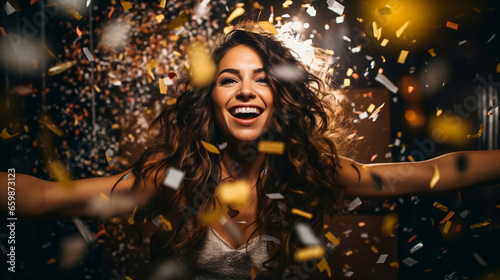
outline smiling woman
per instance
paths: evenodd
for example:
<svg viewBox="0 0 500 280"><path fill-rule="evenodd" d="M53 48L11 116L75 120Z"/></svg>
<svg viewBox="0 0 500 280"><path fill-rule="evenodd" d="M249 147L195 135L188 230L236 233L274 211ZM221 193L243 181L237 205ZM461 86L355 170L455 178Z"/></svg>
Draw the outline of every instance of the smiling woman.
<svg viewBox="0 0 500 280"><path fill-rule="evenodd" d="M307 260L323 260L326 248L333 246L334 238L317 238L326 217L338 214L344 207L344 196L384 197L447 191L500 180L500 150L451 153L428 161L364 165L338 155L336 144L341 135L337 131L333 96L324 83L296 58L293 52L272 34L256 27L254 23L246 23L221 36L213 53L213 61L216 67L215 79L202 87L187 78L177 84L176 103L165 107L151 125L149 132L152 142L131 170L109 177L78 180L72 183L72 192L66 191L62 183L45 181L16 173L16 212L25 216L69 215L98 216L103 210L94 208L95 197L105 193L134 193L138 207L133 213L133 222L151 241L151 266L144 269L146 277L157 279L273 279L304 275L293 268ZM258 144L264 141L278 143L285 147L283 152L261 151ZM131 206L108 212L110 216L131 212L135 203ZM278 74L276 69L290 69L294 78ZM2 210L7 212L5 192L0 192ZM1 173L0 180L7 181L7 174ZM36 192L29 189L38 185Z"/></svg>

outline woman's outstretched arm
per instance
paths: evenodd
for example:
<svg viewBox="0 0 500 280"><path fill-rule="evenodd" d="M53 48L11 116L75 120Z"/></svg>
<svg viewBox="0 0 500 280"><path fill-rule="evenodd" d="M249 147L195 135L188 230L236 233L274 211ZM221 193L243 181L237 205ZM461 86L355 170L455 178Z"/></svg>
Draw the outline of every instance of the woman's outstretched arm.
<svg viewBox="0 0 500 280"><path fill-rule="evenodd" d="M500 182L500 150L486 150L484 151L465 151L449 153L429 160L417 162L388 163L378 164L361 164L346 158L341 158L340 163L342 167L339 171L339 183L345 187L347 196L382 197L413 195L426 193L451 191L480 184Z"/></svg>
<svg viewBox="0 0 500 280"><path fill-rule="evenodd" d="M93 200L98 199L103 197L101 193L108 196L114 184L123 176L129 172L124 172L113 176L76 180L71 183L70 187L65 187L62 183L44 180L31 176L18 173L15 173L15 185L9 185L15 188L15 193L14 197L15 205L15 215L19 217L38 217L57 216L61 217L78 216L82 216L93 217L102 215L101 211L92 205ZM8 205L8 173L0 172L0 184L4 186L0 192L0 212L5 213L9 210ZM118 183L113 192L113 196L127 193L133 185L134 178L131 173L126 180L122 180ZM131 212L135 204L128 203L125 207L123 203L112 209L106 208L106 216L114 216ZM143 197L133 197L139 201L144 201L144 197L147 196L147 192L142 192ZM105 208L107 204L103 204Z"/></svg>

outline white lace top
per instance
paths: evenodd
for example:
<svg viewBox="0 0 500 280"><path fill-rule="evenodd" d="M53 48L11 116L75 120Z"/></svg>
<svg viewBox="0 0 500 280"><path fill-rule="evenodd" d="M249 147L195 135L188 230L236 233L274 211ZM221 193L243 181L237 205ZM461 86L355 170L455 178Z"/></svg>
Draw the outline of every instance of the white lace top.
<svg viewBox="0 0 500 280"><path fill-rule="evenodd" d="M248 243L238 248L234 248L214 230L210 228L198 260L195 270L191 279L195 280L230 279L251 279L250 274L253 267L257 267L259 270L255 279L268 279L269 275L268 271L263 267L263 263L268 259L266 241L262 240L260 236L252 238Z"/></svg>

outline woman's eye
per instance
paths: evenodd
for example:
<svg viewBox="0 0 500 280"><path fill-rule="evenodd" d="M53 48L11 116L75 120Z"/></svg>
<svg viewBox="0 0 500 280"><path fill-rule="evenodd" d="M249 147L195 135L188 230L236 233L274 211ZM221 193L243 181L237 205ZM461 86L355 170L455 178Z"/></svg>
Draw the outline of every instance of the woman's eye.
<svg viewBox="0 0 500 280"><path fill-rule="evenodd" d="M266 78L260 78L256 81L259 83L262 83L269 84L269 80Z"/></svg>
<svg viewBox="0 0 500 280"><path fill-rule="evenodd" d="M223 79L220 83L221 85L225 85L234 83L238 83L237 82L235 79L231 78L227 78Z"/></svg>

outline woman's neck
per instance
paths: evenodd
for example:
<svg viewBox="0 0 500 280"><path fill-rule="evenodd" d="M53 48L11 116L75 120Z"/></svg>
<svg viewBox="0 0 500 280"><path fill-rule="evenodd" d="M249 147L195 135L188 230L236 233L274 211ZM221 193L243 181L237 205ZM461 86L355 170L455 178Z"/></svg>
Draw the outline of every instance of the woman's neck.
<svg viewBox="0 0 500 280"><path fill-rule="evenodd" d="M238 179L244 179L254 184L257 180L265 159L265 154L258 152L256 145L248 142L241 142L239 143L228 143L227 147L222 152L222 163L223 169L227 174L229 176Z"/></svg>

